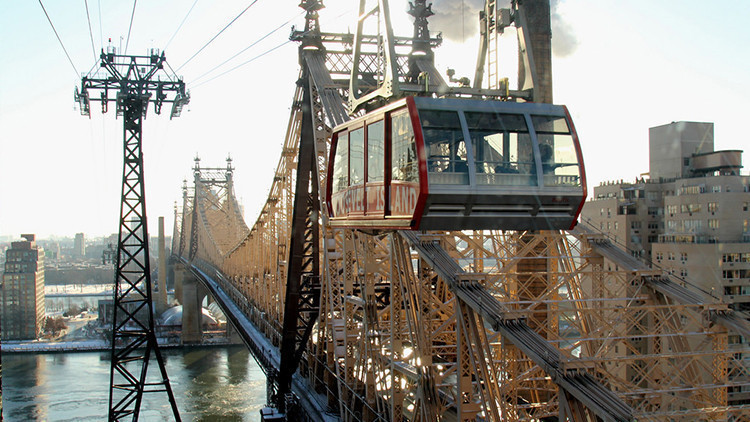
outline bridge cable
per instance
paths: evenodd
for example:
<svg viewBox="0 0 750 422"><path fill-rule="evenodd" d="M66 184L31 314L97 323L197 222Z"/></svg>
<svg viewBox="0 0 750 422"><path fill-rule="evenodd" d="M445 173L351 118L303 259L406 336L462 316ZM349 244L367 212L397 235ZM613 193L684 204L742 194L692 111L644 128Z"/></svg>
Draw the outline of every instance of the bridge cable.
<svg viewBox="0 0 750 422"><path fill-rule="evenodd" d="M132 11L131 16L126 44L124 54L127 55L128 46L131 33L135 10L136 10L137 0L134 0L134 5Z"/></svg>
<svg viewBox="0 0 750 422"><path fill-rule="evenodd" d="M193 79L193 84L207 75L213 72L225 64L259 43L290 23L293 20L307 12L303 11L302 12L288 20L271 31L262 37L258 39L251 44L218 65L209 70L196 78Z"/></svg>
<svg viewBox="0 0 750 422"><path fill-rule="evenodd" d="M74 64L57 31L54 25L41 0L38 1L43 10L47 19L53 30L61 46L65 53L65 54L74 70L78 78L80 74Z"/></svg>
<svg viewBox="0 0 750 422"><path fill-rule="evenodd" d="M94 60L96 63L97 59L96 50L95 48L92 30L91 22L88 4L88 0L84 0L85 4L86 11L90 37L92 50L94 56Z"/></svg>
<svg viewBox="0 0 750 422"><path fill-rule="evenodd" d="M177 72L186 65L202 51L222 33L238 19L251 7L259 0L254 0L244 9L221 30L194 54L187 61L177 68Z"/></svg>
<svg viewBox="0 0 750 422"><path fill-rule="evenodd" d="M191 7L182 21L174 33L166 44L163 48L162 50L166 50L167 48L173 40L184 24L188 18L198 1L199 0L195 0Z"/></svg>
<svg viewBox="0 0 750 422"><path fill-rule="evenodd" d="M232 68L209 79L196 85L191 86L191 88L196 88L224 75L233 71L262 57L271 52L278 49L287 44L292 42L292 40L287 40L282 43L244 62Z"/></svg>

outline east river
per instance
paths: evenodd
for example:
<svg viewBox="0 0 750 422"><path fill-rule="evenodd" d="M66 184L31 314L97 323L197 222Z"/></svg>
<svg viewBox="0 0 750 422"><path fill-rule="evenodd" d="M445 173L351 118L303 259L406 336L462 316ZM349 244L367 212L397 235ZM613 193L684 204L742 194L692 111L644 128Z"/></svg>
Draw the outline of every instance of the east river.
<svg viewBox="0 0 750 422"><path fill-rule="evenodd" d="M107 420L110 369L109 352L86 352L81 353L19 354L4 353L2 357L2 401L4 421L96 421ZM258 421L260 408L266 403L266 387L265 376L243 345L222 347L166 349L162 351L181 417L185 421ZM145 393L140 415L143 421L163 421L172 419L171 412L166 393ZM158 375L159 370L153 358L149 367L149 377Z"/></svg>

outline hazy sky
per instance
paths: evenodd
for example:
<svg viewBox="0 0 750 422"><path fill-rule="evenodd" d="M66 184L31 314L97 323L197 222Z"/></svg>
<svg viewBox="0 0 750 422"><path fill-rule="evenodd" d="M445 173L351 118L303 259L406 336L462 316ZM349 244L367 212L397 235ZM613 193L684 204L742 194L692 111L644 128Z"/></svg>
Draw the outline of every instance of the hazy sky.
<svg viewBox="0 0 750 422"><path fill-rule="evenodd" d="M165 49L167 61L176 70L253 1L166 0L137 2L129 41L127 39L134 2L106 0L42 0L76 69L69 63L38 1L0 1L0 236L33 232L43 237L83 232L92 237L117 231L122 171L122 121L111 112L102 116L97 103L92 104L91 119L81 116L74 106L73 89L80 84L80 76L91 69L101 48L109 43L132 54L144 54L149 48ZM743 121L750 110L750 29L750 3L744 0L716 3L688 0L554 0L553 5L553 69L555 102L569 106L579 133L591 188L604 180L631 179L648 170L648 127L681 120L714 122L716 149L750 149ZM230 27L179 71L192 93L191 103L176 120L150 113L143 128L148 215L152 234L156 234L157 216L165 216L170 234L175 201L181 201L182 179L189 178L196 153L204 166L224 166L228 153L234 159L236 191L246 209L246 220L252 225L267 195L285 132L298 70L297 45L287 42L291 27L305 24L297 1L259 0ZM438 69L456 68L457 76L473 76L478 43L476 17L483 1L435 1L431 30L445 32L445 45L436 51ZM322 30L335 32L354 28L354 0L326 0L321 15ZM410 36L412 31L407 0L390 1L396 34ZM515 79L515 40L510 31L504 44L505 75ZM210 75L205 73L257 41L255 45ZM212 77L247 61L246 65L210 81Z"/></svg>

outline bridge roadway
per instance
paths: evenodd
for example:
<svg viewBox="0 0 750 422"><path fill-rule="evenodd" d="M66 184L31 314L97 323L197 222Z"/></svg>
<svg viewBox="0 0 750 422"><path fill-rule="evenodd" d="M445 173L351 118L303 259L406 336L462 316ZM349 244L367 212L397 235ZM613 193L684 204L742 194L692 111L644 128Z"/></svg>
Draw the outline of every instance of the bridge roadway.
<svg viewBox="0 0 750 422"><path fill-rule="evenodd" d="M202 260L197 260L192 263L188 262L185 258L174 256L176 260L188 270L209 292L219 305L230 323L237 332L268 379L272 379L279 370L280 355L278 350L259 330L251 320L258 311L227 279L223 274L209 263ZM292 390L298 398L307 415L316 421L331 422L340 420L326 409L326 397L311 390L306 380L295 374L292 385Z"/></svg>

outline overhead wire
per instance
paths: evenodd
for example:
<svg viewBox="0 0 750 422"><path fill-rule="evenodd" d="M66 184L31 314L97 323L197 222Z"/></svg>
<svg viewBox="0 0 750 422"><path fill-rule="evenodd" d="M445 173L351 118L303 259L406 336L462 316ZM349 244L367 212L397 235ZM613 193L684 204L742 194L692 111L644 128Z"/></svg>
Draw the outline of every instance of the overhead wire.
<svg viewBox="0 0 750 422"><path fill-rule="evenodd" d="M196 88L214 80L250 63L278 49L293 41L291 40L286 40L286 41L252 58L229 69L202 82L195 84L195 80L191 83L190 88ZM273 33L299 16L299 14L270 32L260 39L222 63L197 78L196 80L202 78L207 74L212 72L222 65L231 60L237 56ZM356 9L353 8L340 14L339 13L338 18ZM303 10L300 15L306 13Z"/></svg>
<svg viewBox="0 0 750 422"><path fill-rule="evenodd" d="M94 56L94 61L98 60L97 59L96 50L94 43L90 16L88 4L88 0L84 0L85 4L86 11L90 37L93 56Z"/></svg>
<svg viewBox="0 0 750 422"><path fill-rule="evenodd" d="M177 72L178 71L192 60L210 44L222 33L238 19L251 7L259 0L254 0L233 19L213 37L185 62L177 68Z"/></svg>
<svg viewBox="0 0 750 422"><path fill-rule="evenodd" d="M80 75L70 56L61 39L53 23L42 2L42 0L38 0L40 5L42 8L48 21L52 28L64 52L75 72L77 77L81 76Z"/></svg>
<svg viewBox="0 0 750 422"><path fill-rule="evenodd" d="M186 21L194 8L198 1L199 0L195 0L191 7L182 21L176 30L170 38L169 40L163 48L162 50L166 50L166 49L171 43Z"/></svg>
<svg viewBox="0 0 750 422"><path fill-rule="evenodd" d="M103 50L103 30L102 26L101 7L101 0L98 0L98 11L100 35L100 45Z"/></svg>
<svg viewBox="0 0 750 422"><path fill-rule="evenodd" d="M287 40L282 43L254 57L232 68L209 79L200 83L191 86L191 88L196 88L207 83L212 81L237 69L250 63L278 49L287 44L292 42L292 40Z"/></svg>
<svg viewBox="0 0 750 422"><path fill-rule="evenodd" d="M127 55L127 52L133 23L135 10L136 10L137 0L134 0L134 5L132 10L130 22L129 27L124 54Z"/></svg>
<svg viewBox="0 0 750 422"><path fill-rule="evenodd" d="M191 82L196 83L201 79L207 75L213 72L222 66L256 45L276 32L287 25L293 20L305 13L303 10L302 12L283 23L262 37L258 39L251 44L232 56L196 78Z"/></svg>

